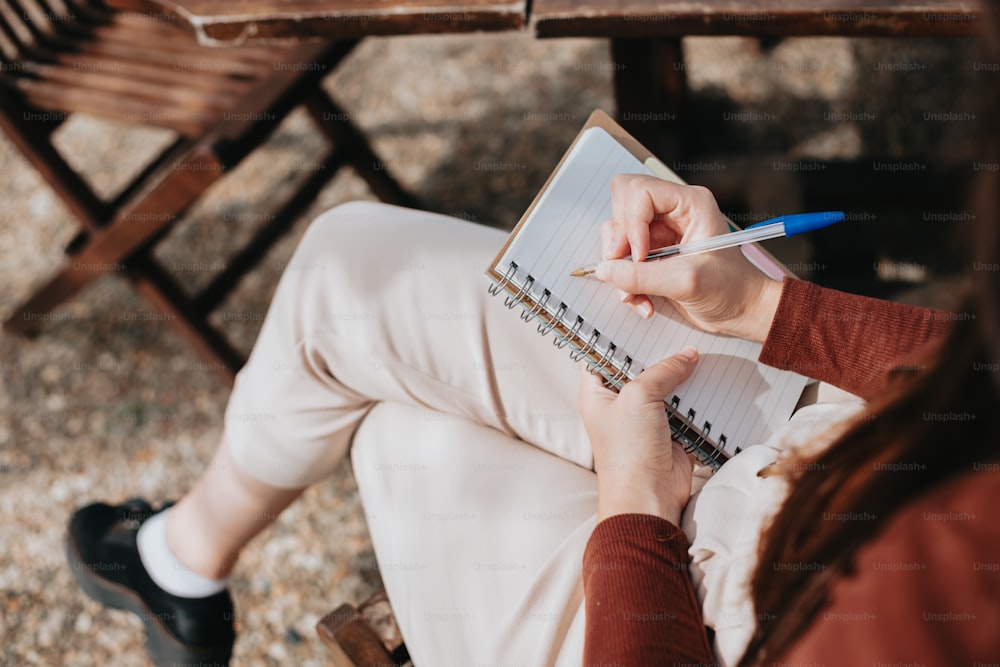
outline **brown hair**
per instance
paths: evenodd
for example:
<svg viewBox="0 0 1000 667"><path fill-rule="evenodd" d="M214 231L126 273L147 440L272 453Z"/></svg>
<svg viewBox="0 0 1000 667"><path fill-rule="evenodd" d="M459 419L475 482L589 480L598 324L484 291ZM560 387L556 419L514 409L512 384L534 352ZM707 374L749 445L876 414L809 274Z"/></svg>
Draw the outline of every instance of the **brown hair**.
<svg viewBox="0 0 1000 667"><path fill-rule="evenodd" d="M852 574L857 551L881 532L897 510L944 483L983 467L983 463L1000 460L1000 372L995 370L1000 362L1000 271L989 269L1000 262L1000 180L995 172L982 172L975 187L973 250L970 263L969 290L957 309L951 332L921 368L896 379L882 396L825 451L806 456L787 467L790 487L788 498L763 536L757 566L751 585L757 620L757 626L740 666L773 664L803 635L827 603L832 581ZM996 100L991 100L989 119L1000 121ZM993 136L989 158L996 161L998 140ZM853 513L872 520L843 521Z"/></svg>

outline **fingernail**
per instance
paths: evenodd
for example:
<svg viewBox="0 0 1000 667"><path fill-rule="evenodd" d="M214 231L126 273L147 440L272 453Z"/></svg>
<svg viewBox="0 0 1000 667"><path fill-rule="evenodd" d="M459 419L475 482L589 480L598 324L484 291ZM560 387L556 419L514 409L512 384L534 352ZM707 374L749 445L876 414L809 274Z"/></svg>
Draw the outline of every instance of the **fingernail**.
<svg viewBox="0 0 1000 667"><path fill-rule="evenodd" d="M610 279L612 271L610 265L606 262L601 262L597 264L595 275L601 280L606 280Z"/></svg>
<svg viewBox="0 0 1000 667"><path fill-rule="evenodd" d="M690 346L686 346L677 354L688 361L693 362L697 360L698 356L698 352L694 347Z"/></svg>
<svg viewBox="0 0 1000 667"><path fill-rule="evenodd" d="M652 314L652 306L648 303L642 303L638 308L639 311L643 318L649 318Z"/></svg>
<svg viewBox="0 0 1000 667"><path fill-rule="evenodd" d="M631 295L627 292L620 289L615 288L615 292L619 298L620 301L624 303Z"/></svg>

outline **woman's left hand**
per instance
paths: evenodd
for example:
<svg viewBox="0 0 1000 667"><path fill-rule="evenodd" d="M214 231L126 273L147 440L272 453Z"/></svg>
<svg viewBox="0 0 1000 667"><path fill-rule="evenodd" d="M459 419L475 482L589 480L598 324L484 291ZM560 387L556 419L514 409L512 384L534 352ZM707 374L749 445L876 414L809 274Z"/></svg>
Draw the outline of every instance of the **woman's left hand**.
<svg viewBox="0 0 1000 667"><path fill-rule="evenodd" d="M600 376L591 374L582 368L578 407L591 442L598 482L598 520L618 514L635 513L657 515L679 526L681 513L691 493L692 464L683 449L672 441L664 401L692 372L697 362L697 353L692 347L686 349L647 368L617 393L605 386Z"/></svg>

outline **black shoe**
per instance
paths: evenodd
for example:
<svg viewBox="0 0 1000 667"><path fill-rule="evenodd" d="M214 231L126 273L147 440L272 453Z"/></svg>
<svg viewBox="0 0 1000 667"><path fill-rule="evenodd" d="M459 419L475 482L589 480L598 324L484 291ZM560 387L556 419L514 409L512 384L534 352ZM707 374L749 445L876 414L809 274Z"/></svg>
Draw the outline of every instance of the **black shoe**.
<svg viewBox="0 0 1000 667"><path fill-rule="evenodd" d="M70 520L67 543L68 560L76 580L90 597L106 606L128 610L138 615L145 625L148 651L156 667L228 666L235 638L233 605L228 590L203 598L184 598L167 593L150 578L141 562L136 541L138 527L155 512L144 500L131 500L119 506L96 503L77 510Z"/></svg>

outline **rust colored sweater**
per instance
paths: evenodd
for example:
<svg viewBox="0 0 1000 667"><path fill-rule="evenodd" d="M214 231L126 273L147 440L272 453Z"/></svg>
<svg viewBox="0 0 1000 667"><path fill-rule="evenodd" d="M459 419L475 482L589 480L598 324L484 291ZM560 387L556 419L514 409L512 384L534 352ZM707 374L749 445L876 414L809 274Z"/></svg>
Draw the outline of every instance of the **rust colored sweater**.
<svg viewBox="0 0 1000 667"><path fill-rule="evenodd" d="M985 470L957 480L901 510L882 534L859 551L857 576L835 582L831 590L832 603L791 650L787 664L845 666L880 664L965 665L993 662L1000 656L1000 564L1000 535L990 509L1000 505L1000 472L987 465ZM686 571L688 543L683 531L660 517L632 514L609 517L596 526L584 554L583 581L586 598L585 667L715 665L692 584ZM866 398L875 395L886 383L897 363L948 331L948 314L845 294L796 280L786 280L775 320L759 358L761 362L823 380ZM916 569L889 572L878 564L907 564Z"/></svg>

